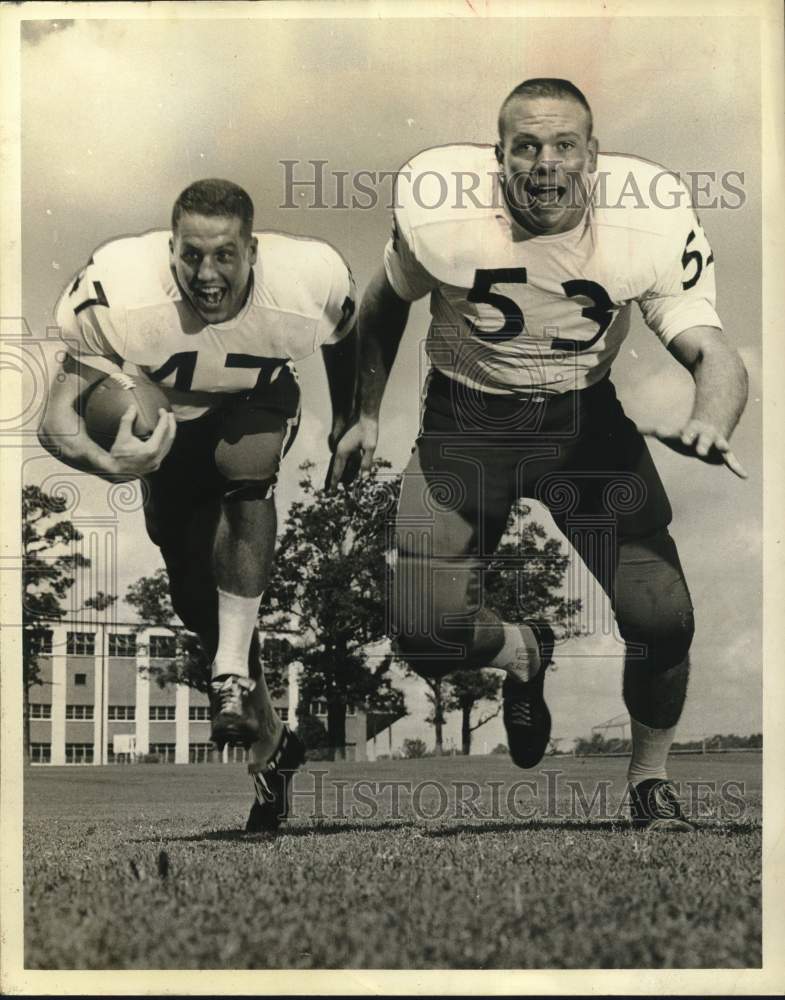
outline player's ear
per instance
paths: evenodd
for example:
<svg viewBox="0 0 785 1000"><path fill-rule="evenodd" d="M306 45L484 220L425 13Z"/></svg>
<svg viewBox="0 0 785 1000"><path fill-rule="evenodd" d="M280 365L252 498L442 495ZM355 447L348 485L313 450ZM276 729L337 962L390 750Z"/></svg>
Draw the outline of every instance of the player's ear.
<svg viewBox="0 0 785 1000"><path fill-rule="evenodd" d="M170 236L168 246L169 244L170 262L172 262L174 257L174 242L173 237Z"/></svg>
<svg viewBox="0 0 785 1000"><path fill-rule="evenodd" d="M497 162L500 166L503 165L504 155L503 149L500 142L497 142L494 147L494 151Z"/></svg>
<svg viewBox="0 0 785 1000"><path fill-rule="evenodd" d="M257 260L258 244L258 240L256 237L252 237L249 244L249 260L251 265L255 265Z"/></svg>
<svg viewBox="0 0 785 1000"><path fill-rule="evenodd" d="M599 147L598 141L596 137L592 136L588 143L588 150L589 154L588 159L588 172L591 173L596 172L597 162Z"/></svg>

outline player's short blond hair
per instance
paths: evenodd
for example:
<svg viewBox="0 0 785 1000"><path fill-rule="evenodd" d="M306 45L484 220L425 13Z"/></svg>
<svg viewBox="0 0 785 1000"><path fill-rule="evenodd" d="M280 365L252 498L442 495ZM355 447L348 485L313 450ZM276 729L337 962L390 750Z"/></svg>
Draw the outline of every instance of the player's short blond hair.
<svg viewBox="0 0 785 1000"><path fill-rule="evenodd" d="M593 135L593 117L590 105L582 91L568 80L556 78L532 78L517 85L507 96L502 104L499 113L498 122L499 138L504 139L504 114L508 105L512 100L523 97L547 97L573 100L582 106L588 115L588 139Z"/></svg>

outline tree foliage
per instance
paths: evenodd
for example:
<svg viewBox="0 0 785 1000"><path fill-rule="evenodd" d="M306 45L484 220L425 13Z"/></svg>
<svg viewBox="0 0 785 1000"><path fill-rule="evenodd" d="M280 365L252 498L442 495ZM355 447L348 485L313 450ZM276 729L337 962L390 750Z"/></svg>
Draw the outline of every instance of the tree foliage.
<svg viewBox="0 0 785 1000"><path fill-rule="evenodd" d="M70 520L58 518L67 510L67 498L47 493L38 486L32 484L22 487L22 506L23 678L25 722L24 730L25 750L29 754L30 737L29 718L29 693L31 687L41 682L39 659L47 641L52 625L63 619L67 610L62 603L75 582L77 573L89 567L91 562L76 547L83 537ZM102 611L116 600L115 596L99 591L87 599L82 607L70 611L77 613L88 608Z"/></svg>
<svg viewBox="0 0 785 1000"><path fill-rule="evenodd" d="M499 715L501 708L499 697L503 678L498 672L485 671L459 671L447 676L447 686L446 707L448 711L459 711L461 715L461 733L462 753L467 755L471 753L472 733ZM497 704L495 708L480 715L479 719L472 723L472 714L476 706L483 701Z"/></svg>
<svg viewBox="0 0 785 1000"><path fill-rule="evenodd" d="M569 552L561 539L549 537L546 528L531 518L531 508L523 501L519 501L512 509L505 534L495 553L484 579L485 602L507 622L520 622L530 620L547 622L559 635L570 634L574 617L580 607L580 601L564 593L564 582L570 559Z"/></svg>
<svg viewBox="0 0 785 1000"><path fill-rule="evenodd" d="M547 622L560 636L571 635L573 619L581 604L564 593L564 581L569 562L569 554L559 539L549 537L546 529L530 517L530 507L520 500L512 509L506 531L483 576L484 605L498 614L503 620L514 623L535 620ZM428 687L427 696L431 709L427 721L435 726L437 754L442 752L443 730L446 712L461 712L462 753L467 754L471 751L472 733L498 715L501 710L500 697L503 675L485 670L457 670L437 681L423 677ZM473 719L474 710L483 702L490 705L477 719Z"/></svg>
<svg viewBox="0 0 785 1000"><path fill-rule="evenodd" d="M394 658L388 653L372 656L368 648L383 641L387 633L386 606L388 529L400 486L400 477L389 474L389 463L377 460L369 475L348 489L342 486L330 494L313 482L313 463L303 463L298 499L291 504L280 537L269 584L259 616L266 632L293 629L299 637L287 657L303 664L300 696L305 704L318 699L327 703L327 727L330 747L341 755L346 743L346 708L352 707L404 714L402 694L391 686L390 667Z"/></svg>
<svg viewBox="0 0 785 1000"><path fill-rule="evenodd" d="M160 687L181 683L200 691L206 694L210 678L209 662L197 636L179 624L172 606L168 574L165 568L159 568L153 575L140 578L128 587L125 597L126 602L134 609L140 621L139 629L152 625L170 628L175 634L175 655L170 659L150 666L149 673Z"/></svg>
<svg viewBox="0 0 785 1000"><path fill-rule="evenodd" d="M402 752L405 759L416 759L425 757L427 754L427 747L425 742L419 738L408 738L403 741L402 748Z"/></svg>

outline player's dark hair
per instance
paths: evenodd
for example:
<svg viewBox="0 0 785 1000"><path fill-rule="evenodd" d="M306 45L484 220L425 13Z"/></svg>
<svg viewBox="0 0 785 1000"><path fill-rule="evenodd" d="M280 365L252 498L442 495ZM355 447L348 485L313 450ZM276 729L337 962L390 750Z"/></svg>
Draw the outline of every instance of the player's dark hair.
<svg viewBox="0 0 785 1000"><path fill-rule="evenodd" d="M519 84L511 91L502 104L499 114L498 125L500 138L504 138L504 115L507 105L513 100L520 97L547 97L561 99L572 99L581 105L588 114L588 138L593 134L593 118L590 106L584 94L573 84L569 81L557 78L532 78Z"/></svg>
<svg viewBox="0 0 785 1000"><path fill-rule="evenodd" d="M232 182L221 179L205 179L194 182L181 193L174 204L172 212L172 231L176 231L180 216L186 213L208 216L238 217L242 220L242 235L249 239L252 233L254 216L254 206L252 200L245 190Z"/></svg>

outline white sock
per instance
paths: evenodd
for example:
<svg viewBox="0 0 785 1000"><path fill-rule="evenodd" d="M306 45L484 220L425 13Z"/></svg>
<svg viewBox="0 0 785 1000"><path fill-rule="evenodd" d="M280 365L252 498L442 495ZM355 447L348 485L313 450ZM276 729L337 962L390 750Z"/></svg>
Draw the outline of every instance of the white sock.
<svg viewBox="0 0 785 1000"><path fill-rule="evenodd" d="M628 781L632 786L646 779L667 779L666 761L676 733L676 727L661 729L650 728L631 718L632 755L628 770Z"/></svg>
<svg viewBox="0 0 785 1000"><path fill-rule="evenodd" d="M524 683L536 676L540 668L539 648L532 629L525 625L515 625L507 623L501 623L504 634L504 643L501 649L486 666L505 670L514 678Z"/></svg>
<svg viewBox="0 0 785 1000"><path fill-rule="evenodd" d="M254 628L256 625L262 594L256 597L245 597L225 592L218 588L218 610L219 638L218 647L212 667L212 677L228 674L249 676L248 654Z"/></svg>

